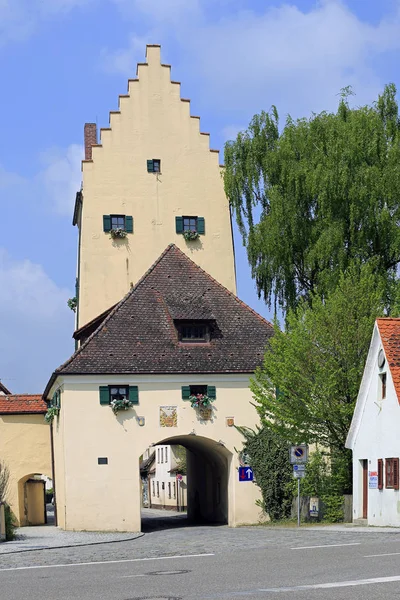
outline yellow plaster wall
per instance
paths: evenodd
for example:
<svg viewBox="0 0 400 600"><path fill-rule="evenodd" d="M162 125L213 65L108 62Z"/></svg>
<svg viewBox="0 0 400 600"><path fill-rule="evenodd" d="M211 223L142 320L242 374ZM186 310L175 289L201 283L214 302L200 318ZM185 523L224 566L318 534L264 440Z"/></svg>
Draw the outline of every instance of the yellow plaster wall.
<svg viewBox="0 0 400 600"><path fill-rule="evenodd" d="M83 325L121 299L140 278L170 243L175 243L192 259L232 292L236 293L232 236L229 206L223 190L219 154L210 150L209 135L200 133L200 118L190 117L190 103L180 98L180 84L170 81L170 67L160 64L160 47L147 47L147 64L138 65L138 80L130 80L128 95L119 97L119 111L110 114L110 128L101 130L100 146L93 147L93 162L83 162L83 204L80 229L81 234L79 276L80 280L78 326ZM109 233L103 233L103 214L126 214L134 217L134 233L121 240L112 240ZM204 216L206 233L194 242L187 242L175 231L175 216ZM161 174L147 173L147 159L161 159Z"/></svg>
<svg viewBox="0 0 400 600"><path fill-rule="evenodd" d="M9 492L7 498L12 510L21 525L25 524L23 493L23 480L34 474L42 474L52 477L51 463L50 434L49 425L45 422L43 414L37 415L0 415L0 457L6 464L10 471L10 479Z"/></svg>
<svg viewBox="0 0 400 600"><path fill-rule="evenodd" d="M59 525L67 529L140 531L140 491L139 458L147 446L196 432L197 442L203 444L203 449L226 454L228 466L229 526L258 521L259 511L254 502L260 497L259 487L252 483L238 482L238 460L235 448L242 448L243 438L235 428L226 426L226 417L234 417L236 424L252 427L259 421L254 407L250 405L251 398L248 376L236 376L234 381L227 376L203 376L118 377L97 379L93 376L65 377L60 419L55 431L57 506ZM109 406L99 404L99 386L113 383L139 385L139 405L130 410L114 415ZM217 389L213 421L199 421L195 410L191 408L190 403L181 399L181 385L204 383L215 385ZM178 407L178 427L160 427L159 406ZM108 465L98 465L98 457L108 457ZM136 420L139 416L145 418L145 425L141 427ZM178 439L172 439L170 443L183 443Z"/></svg>

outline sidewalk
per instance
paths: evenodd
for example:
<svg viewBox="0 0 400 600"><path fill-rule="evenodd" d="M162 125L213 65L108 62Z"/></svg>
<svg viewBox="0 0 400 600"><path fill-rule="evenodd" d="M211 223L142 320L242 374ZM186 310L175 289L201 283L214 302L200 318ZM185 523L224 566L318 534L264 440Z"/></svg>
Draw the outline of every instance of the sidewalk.
<svg viewBox="0 0 400 600"><path fill-rule="evenodd" d="M123 541L132 540L142 536L141 533L129 533L83 532L63 531L51 525L24 527L16 530L17 540L6 542L0 544L0 555L27 551L90 545Z"/></svg>

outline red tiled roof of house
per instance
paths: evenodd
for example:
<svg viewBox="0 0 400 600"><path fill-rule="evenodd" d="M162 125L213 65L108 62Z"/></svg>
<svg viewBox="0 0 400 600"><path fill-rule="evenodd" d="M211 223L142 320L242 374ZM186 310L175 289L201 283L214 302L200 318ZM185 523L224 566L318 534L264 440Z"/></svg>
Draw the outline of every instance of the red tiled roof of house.
<svg viewBox="0 0 400 600"><path fill-rule="evenodd" d="M47 405L43 400L41 395L28 395L24 394L22 395L0 395L0 414L45 414L47 410Z"/></svg>
<svg viewBox="0 0 400 600"><path fill-rule="evenodd" d="M400 318L377 318L377 323L387 361L389 366L397 396L400 404Z"/></svg>

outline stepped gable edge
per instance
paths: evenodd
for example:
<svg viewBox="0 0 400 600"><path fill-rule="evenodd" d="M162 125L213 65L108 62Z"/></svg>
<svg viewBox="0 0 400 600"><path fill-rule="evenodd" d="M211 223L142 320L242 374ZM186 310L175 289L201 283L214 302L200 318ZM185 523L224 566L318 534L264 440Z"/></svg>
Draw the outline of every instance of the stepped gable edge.
<svg viewBox="0 0 400 600"><path fill-rule="evenodd" d="M160 44L146 44L146 58L147 62L137 63L136 73L136 77L128 79L128 94L120 94L119 97L118 110L113 110L109 111L109 127L100 128L100 143L92 145L92 149L98 148L99 149L103 147L101 142L103 133L105 132L112 131L112 115L121 115L121 100L128 99L130 98L130 84L140 84L140 68L147 68L151 63L148 59L148 48L161 48ZM92 163L94 160L94 156L90 159L86 159L82 160L82 171L84 163ZM200 117L198 116L189 114L189 118L199 120L199 130L200 128ZM171 65L167 64L163 64L160 59L160 66L163 68L167 68L171 70ZM212 149L210 147L208 151L219 154L220 150L218 149ZM181 85L181 83L170 79L171 85ZM190 103L190 99L184 98L180 98L181 102ZM210 136L210 133L198 131L200 135ZM220 163L220 168L223 167Z"/></svg>
<svg viewBox="0 0 400 600"><path fill-rule="evenodd" d="M73 374L218 373L251 373L262 363L266 345L273 332L272 325L223 286L202 269L172 243L139 281L115 307L100 325L71 357L54 372L46 388L47 393L58 374ZM183 344L178 341L173 323L175 318L206 319L216 323L216 334L209 343L193 344Z"/></svg>

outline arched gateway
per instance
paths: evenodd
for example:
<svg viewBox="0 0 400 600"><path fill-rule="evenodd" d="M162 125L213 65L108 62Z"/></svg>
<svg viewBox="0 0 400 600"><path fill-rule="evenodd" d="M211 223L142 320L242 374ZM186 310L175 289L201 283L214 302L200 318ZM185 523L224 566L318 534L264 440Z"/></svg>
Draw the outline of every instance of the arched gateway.
<svg viewBox="0 0 400 600"><path fill-rule="evenodd" d="M118 111L110 112L110 126L101 130L101 143L97 143L97 125L86 123L82 189L77 193L73 222L79 229L75 335L78 351L53 374L44 393L46 400L59 406L59 415L52 423L55 489L59 526L69 529L139 531L141 486L139 459L144 449L162 440L181 439L189 450L190 488L188 492L189 512L212 521L222 521L234 525L255 520L258 513L255 503L259 493L256 484L239 481L237 451L244 441L234 425L254 427L258 421L249 387L249 377L262 362L265 348L273 327L237 298L230 209L224 193L218 152L209 148L209 134L201 133L199 117L190 115L190 102L180 97L180 84L170 78L170 66L161 63L159 45L146 47L146 62L138 65L137 77L128 81L128 94L120 97Z"/></svg>

